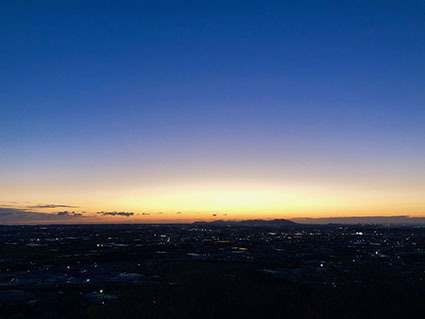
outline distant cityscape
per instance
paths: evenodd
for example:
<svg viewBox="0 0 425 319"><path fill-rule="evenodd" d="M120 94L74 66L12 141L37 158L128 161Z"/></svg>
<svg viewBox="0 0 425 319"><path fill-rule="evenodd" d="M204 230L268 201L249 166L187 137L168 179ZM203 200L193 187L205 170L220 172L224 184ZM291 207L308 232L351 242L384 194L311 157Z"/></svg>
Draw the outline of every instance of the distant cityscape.
<svg viewBox="0 0 425 319"><path fill-rule="evenodd" d="M0 226L0 316L6 318L115 318L119 317L168 318L215 318L220 317L255 318L264 314L274 318L325 318L343 316L348 318L416 316L425 312L424 296L425 226L335 225L301 225L285 220L271 222L257 220L238 223L223 222L163 225L91 225Z"/></svg>

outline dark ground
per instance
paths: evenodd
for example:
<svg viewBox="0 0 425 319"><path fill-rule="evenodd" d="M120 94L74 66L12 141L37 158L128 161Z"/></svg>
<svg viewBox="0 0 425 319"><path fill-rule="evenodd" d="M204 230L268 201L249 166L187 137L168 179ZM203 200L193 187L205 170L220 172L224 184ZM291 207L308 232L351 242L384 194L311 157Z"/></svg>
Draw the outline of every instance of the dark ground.
<svg viewBox="0 0 425 319"><path fill-rule="evenodd" d="M308 226L304 225L259 227L200 225L80 225L76 226L0 226L0 317L6 318L326 318L425 318L425 227L345 226Z"/></svg>

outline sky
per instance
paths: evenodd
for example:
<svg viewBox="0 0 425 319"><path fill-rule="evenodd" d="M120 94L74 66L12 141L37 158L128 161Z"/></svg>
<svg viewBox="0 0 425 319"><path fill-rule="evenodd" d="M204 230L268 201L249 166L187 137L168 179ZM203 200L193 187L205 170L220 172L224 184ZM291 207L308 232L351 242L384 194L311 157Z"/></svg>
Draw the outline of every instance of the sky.
<svg viewBox="0 0 425 319"><path fill-rule="evenodd" d="M395 1L303 1L183 1L105 1L2 1L0 9L0 222L28 223L37 220L108 222L170 222L223 219L274 218L310 218L368 216L425 216L425 0Z"/></svg>

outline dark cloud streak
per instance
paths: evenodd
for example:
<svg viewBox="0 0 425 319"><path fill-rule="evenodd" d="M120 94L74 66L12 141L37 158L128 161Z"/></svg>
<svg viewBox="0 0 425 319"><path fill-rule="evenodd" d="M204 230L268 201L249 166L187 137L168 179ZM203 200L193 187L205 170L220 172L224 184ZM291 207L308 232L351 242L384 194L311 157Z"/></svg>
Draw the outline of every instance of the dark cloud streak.
<svg viewBox="0 0 425 319"><path fill-rule="evenodd" d="M97 214L104 216L122 216L129 217L134 215L134 212L105 212L101 211L103 212L97 212Z"/></svg>
<svg viewBox="0 0 425 319"><path fill-rule="evenodd" d="M76 213L73 211L74 212L63 211L62 212L58 212L57 215L60 216L69 216L73 217L82 216L82 214L80 213Z"/></svg>
<svg viewBox="0 0 425 319"><path fill-rule="evenodd" d="M83 220L87 217L80 213L70 212L66 211L54 213L49 213L35 212L21 209L5 207L0 207L0 224L9 224L32 223L36 223L59 222L75 220Z"/></svg>
<svg viewBox="0 0 425 319"><path fill-rule="evenodd" d="M55 208L78 208L78 206L67 205L59 204L40 204L38 205L32 206L28 206L26 207L32 209Z"/></svg>

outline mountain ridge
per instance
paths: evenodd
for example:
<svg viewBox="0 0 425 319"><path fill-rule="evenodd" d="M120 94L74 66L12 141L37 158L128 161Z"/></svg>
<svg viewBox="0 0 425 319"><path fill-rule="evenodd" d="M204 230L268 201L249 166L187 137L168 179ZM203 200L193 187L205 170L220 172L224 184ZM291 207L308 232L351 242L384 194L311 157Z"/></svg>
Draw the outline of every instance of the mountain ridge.
<svg viewBox="0 0 425 319"><path fill-rule="evenodd" d="M252 219L248 220L243 220L239 221L231 220L228 221L224 220L217 220L209 222L207 221L199 221L193 222L193 224L198 225L219 225L242 226L291 226L298 225L298 223L285 219L275 219L271 220L255 219Z"/></svg>

